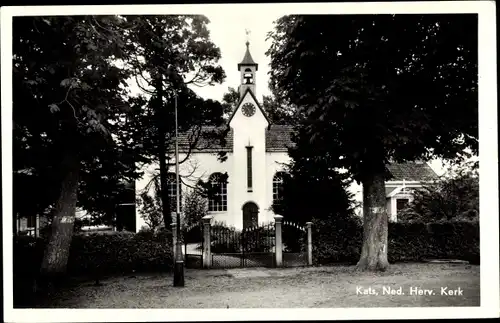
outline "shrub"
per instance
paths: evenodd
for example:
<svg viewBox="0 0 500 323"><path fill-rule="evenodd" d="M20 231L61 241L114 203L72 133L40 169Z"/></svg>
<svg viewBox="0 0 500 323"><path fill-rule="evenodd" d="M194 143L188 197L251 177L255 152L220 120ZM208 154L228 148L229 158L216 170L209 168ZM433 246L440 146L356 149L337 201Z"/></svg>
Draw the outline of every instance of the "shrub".
<svg viewBox="0 0 500 323"><path fill-rule="evenodd" d="M81 276L98 280L106 275L153 271L169 271L173 268L172 260L172 236L167 230L159 230L158 232L146 231L137 234L126 232L107 232L75 234L72 240L66 273L70 276ZM32 306L34 300L36 281L39 276L40 269L47 240L46 238L23 237L15 237L13 243L14 303L16 307Z"/></svg>
<svg viewBox="0 0 500 323"><path fill-rule="evenodd" d="M197 224L201 222L203 217L208 214L208 200L197 191L196 190L192 190L187 192L186 196L184 197L183 210L183 219L181 223L186 227L189 227Z"/></svg>
<svg viewBox="0 0 500 323"><path fill-rule="evenodd" d="M479 263L480 258L479 247L479 222L464 221L462 222L446 222L424 223L420 222L408 223L389 223L388 231L388 258L390 262L421 261L428 258L437 259L454 259L465 260L475 264ZM322 264L338 262L346 262L354 265L359 260L362 244L363 229L360 220L340 217L336 219L315 220L313 226L313 261L317 264Z"/></svg>
<svg viewBox="0 0 500 323"><path fill-rule="evenodd" d="M344 215L339 214L335 216L327 219L313 219L312 233L313 247L313 263L320 264L340 262L345 263L356 263L360 256L362 236L362 228L360 220L354 216Z"/></svg>
<svg viewBox="0 0 500 323"><path fill-rule="evenodd" d="M479 210L479 179L477 166L465 164L455 170L450 169L447 174L434 182L414 191L414 199L405 210L402 210L398 216L399 221L411 222L458 221L478 220Z"/></svg>
<svg viewBox="0 0 500 323"><path fill-rule="evenodd" d="M287 224L285 221L282 225L282 239L284 246L284 251L293 253L304 252L306 251L307 239L307 232L302 231L302 229L297 226L293 224Z"/></svg>
<svg viewBox="0 0 500 323"><path fill-rule="evenodd" d="M172 267L172 240L171 235L166 229L155 233L151 232L134 233L124 232L79 234L73 235L67 269L67 273L72 276L99 276L134 272L157 271L170 271ZM40 268L46 243L45 239L29 237L14 238L13 262L15 275L21 277L37 277Z"/></svg>
<svg viewBox="0 0 500 323"><path fill-rule="evenodd" d="M172 267L172 240L171 233L167 230L160 230L156 232L146 231L136 234L117 232L113 234L91 234L86 236L82 235L76 235L73 239L70 251L70 258L68 262L68 272L75 275L84 275L93 270L97 270L102 275L120 273L151 271L169 271Z"/></svg>
<svg viewBox="0 0 500 323"><path fill-rule="evenodd" d="M137 206L141 213L141 217L149 228L154 230L164 225L164 221L162 211L161 193L160 186L159 174L154 174L153 177L143 190L139 194L136 200Z"/></svg>

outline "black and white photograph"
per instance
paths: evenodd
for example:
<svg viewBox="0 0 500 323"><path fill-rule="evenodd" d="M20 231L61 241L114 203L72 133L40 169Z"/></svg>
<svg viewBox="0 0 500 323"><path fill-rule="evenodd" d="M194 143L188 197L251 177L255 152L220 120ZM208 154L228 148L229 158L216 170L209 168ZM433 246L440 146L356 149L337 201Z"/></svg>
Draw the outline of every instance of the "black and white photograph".
<svg viewBox="0 0 500 323"><path fill-rule="evenodd" d="M499 303L497 98L495 2L484 1L453 1L445 2L141 5L2 7L2 167L4 320L10 322L61 322L124 321L361 319L366 318L449 318L498 317Z"/></svg>

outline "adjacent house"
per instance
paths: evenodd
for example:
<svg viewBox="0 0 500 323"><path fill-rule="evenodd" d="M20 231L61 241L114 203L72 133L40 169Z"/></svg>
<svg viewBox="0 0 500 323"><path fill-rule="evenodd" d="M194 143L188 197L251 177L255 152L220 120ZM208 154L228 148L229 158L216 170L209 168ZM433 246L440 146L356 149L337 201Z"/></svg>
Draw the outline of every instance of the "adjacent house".
<svg viewBox="0 0 500 323"><path fill-rule="evenodd" d="M437 177L437 175L431 167L426 163L422 162L410 162L406 163L394 163L387 166L393 177L390 181L386 182L386 188L387 210L389 214L389 220L396 222L398 212L406 207L408 203L413 200L413 190L420 188L424 184L434 181Z"/></svg>

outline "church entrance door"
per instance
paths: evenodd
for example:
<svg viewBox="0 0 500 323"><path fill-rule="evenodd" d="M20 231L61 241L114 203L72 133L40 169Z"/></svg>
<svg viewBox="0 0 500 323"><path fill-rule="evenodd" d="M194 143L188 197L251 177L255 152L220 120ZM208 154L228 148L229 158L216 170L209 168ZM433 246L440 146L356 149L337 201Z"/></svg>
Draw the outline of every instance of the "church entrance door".
<svg viewBox="0 0 500 323"><path fill-rule="evenodd" d="M258 225L258 212L259 214L258 206L253 202L246 202L242 208L243 212L243 229L254 227Z"/></svg>

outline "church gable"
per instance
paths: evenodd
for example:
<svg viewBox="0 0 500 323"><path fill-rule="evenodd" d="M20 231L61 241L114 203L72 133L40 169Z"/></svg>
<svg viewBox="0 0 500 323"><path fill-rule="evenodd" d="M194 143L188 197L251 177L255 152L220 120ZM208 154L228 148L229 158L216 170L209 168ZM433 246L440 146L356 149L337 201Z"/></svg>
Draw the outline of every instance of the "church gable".
<svg viewBox="0 0 500 323"><path fill-rule="evenodd" d="M241 97L228 121L228 124L232 124L231 123L234 117L237 113L241 111L242 107L247 103L252 103L256 108L255 114L256 113L260 112L267 122L270 125L270 121L261 104L259 103L254 94L250 89L247 89Z"/></svg>

